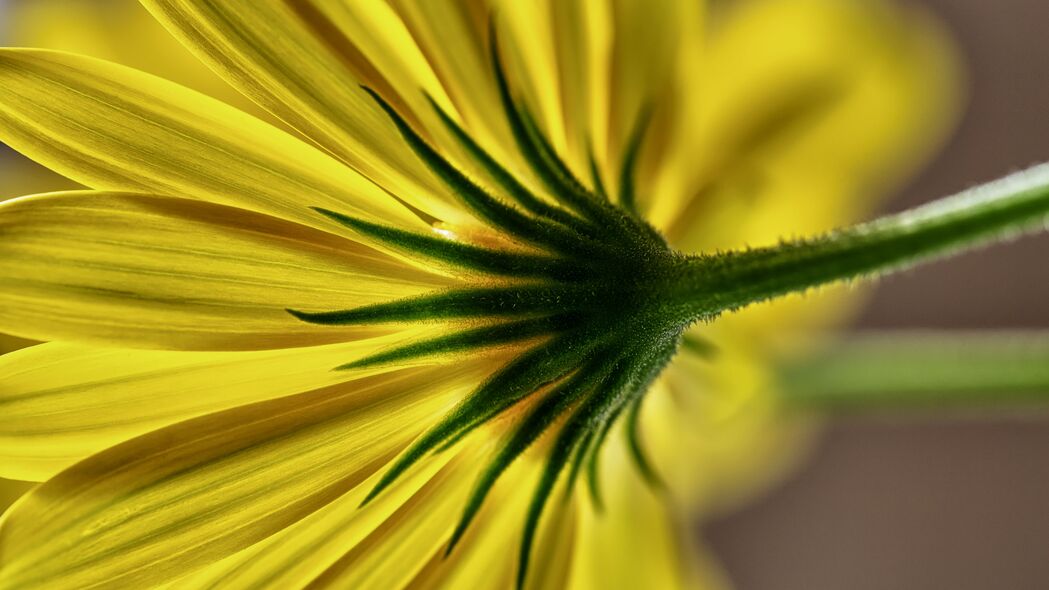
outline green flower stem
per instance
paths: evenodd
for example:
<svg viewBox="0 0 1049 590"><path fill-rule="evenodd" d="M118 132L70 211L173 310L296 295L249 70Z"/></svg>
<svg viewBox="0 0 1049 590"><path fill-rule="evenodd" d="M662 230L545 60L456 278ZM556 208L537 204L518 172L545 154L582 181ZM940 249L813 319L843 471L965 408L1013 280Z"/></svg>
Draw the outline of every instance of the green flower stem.
<svg viewBox="0 0 1049 590"><path fill-rule="evenodd" d="M1043 164L918 208L812 238L783 242L777 246L684 258L668 274L663 292L673 312L694 320L712 318L722 312L735 309L757 302L831 283L885 274L922 262L1044 227L1049 217L1049 164Z"/></svg>
<svg viewBox="0 0 1049 590"><path fill-rule="evenodd" d="M786 399L801 406L840 411L853 411L882 408L1002 406L1049 402L1049 333L963 333L942 332L908 333L860 334L837 344L825 354L785 368L782 373Z"/></svg>

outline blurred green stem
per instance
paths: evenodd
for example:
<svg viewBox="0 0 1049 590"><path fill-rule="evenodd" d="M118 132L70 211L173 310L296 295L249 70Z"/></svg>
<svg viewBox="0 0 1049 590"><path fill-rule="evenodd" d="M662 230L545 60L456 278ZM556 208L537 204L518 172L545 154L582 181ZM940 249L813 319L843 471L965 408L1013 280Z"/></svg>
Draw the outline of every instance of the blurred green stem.
<svg viewBox="0 0 1049 590"><path fill-rule="evenodd" d="M784 369L785 396L792 402L811 408L846 411L886 408L1004 406L1049 402L1049 332L900 332L858 334L836 344L827 353Z"/></svg>

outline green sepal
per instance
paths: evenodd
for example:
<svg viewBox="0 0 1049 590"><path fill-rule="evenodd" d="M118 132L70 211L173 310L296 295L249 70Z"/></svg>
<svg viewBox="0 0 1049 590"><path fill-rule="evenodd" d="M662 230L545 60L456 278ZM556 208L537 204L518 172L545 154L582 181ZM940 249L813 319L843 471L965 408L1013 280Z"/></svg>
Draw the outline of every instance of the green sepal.
<svg viewBox="0 0 1049 590"><path fill-rule="evenodd" d="M368 87L362 87L386 113L398 129L405 141L426 165L459 196L463 203L482 218L507 234L524 242L540 246L559 252L577 252L582 249L600 250L604 248L565 226L553 224L544 219L529 217L512 207L501 202L472 181L439 153L411 127L390 104L377 93Z"/></svg>
<svg viewBox="0 0 1049 590"><path fill-rule="evenodd" d="M302 321L325 325L354 325L432 321L453 318L457 319L506 317L549 314L551 310L566 310L581 311L600 304L597 290L589 286L554 286L539 284L529 285L452 290L343 310L320 312L308 312L291 309L285 310Z"/></svg>
<svg viewBox="0 0 1049 590"><path fill-rule="evenodd" d="M584 331L569 333L553 337L550 341L530 349L505 365L409 447L384 474L362 503L366 504L392 483L405 471L429 452L454 437L460 438L548 383L554 382L570 373L597 348L602 344L601 340Z"/></svg>
<svg viewBox="0 0 1049 590"><path fill-rule="evenodd" d="M591 197L578 181L568 171L536 126L529 126L530 119L515 99L511 91L500 53L497 31L494 20L489 20L489 57L497 85L504 113L520 153L549 191L569 207L591 220L602 220L608 217L608 211L601 207L599 201Z"/></svg>
<svg viewBox="0 0 1049 590"><path fill-rule="evenodd" d="M488 249L434 236L428 236L370 222L314 206L314 210L362 234L382 242L394 248L422 257L445 262L456 267L472 269L493 275L564 280L576 280L596 276L597 272L566 259L557 257Z"/></svg>
<svg viewBox="0 0 1049 590"><path fill-rule="evenodd" d="M481 348L486 348L569 330L578 324L579 320L570 314L555 315L504 323L458 331L448 335L415 342L386 351L376 353L336 367L335 370L344 370L360 368L423 357Z"/></svg>
<svg viewBox="0 0 1049 590"><path fill-rule="evenodd" d="M570 169L547 138L533 115L523 104L515 101L515 105L526 134L532 147L551 174L552 178L558 189L557 193L572 202L578 203L580 207L589 211L599 218L607 215L608 208L580 181Z"/></svg>
<svg viewBox="0 0 1049 590"><path fill-rule="evenodd" d="M594 424L591 428L596 432L587 457L587 481L592 503L596 511L603 511L604 504L600 488L600 453L611 429L618 420L623 410L640 400L664 367L670 362L678 347L679 331L672 328L668 330L653 330L654 337L650 344L642 343L626 356L630 361L629 370L624 372L622 381L614 386L607 387L604 394L608 399L608 405L604 415L593 417ZM636 425L632 435L628 424L627 438L633 458L643 476L658 487L661 480L651 467L641 450L636 434Z"/></svg>
<svg viewBox="0 0 1049 590"><path fill-rule="evenodd" d="M618 416L614 414L603 419L601 423L596 427L592 443L587 451L585 460L586 464L587 485L591 503L595 511L602 513L605 507L601 490L600 473L600 455L609 432Z"/></svg>
<svg viewBox="0 0 1049 590"><path fill-rule="evenodd" d="M572 456L569 468L569 474L566 483L563 500L567 502L571 499L576 483L584 465L587 454L596 435L596 429L590 427L582 436L577 447Z"/></svg>
<svg viewBox="0 0 1049 590"><path fill-rule="evenodd" d="M535 535L547 501L560 475L584 432L580 415L588 411L589 400L569 418L553 445L540 478L535 487L526 515L519 548L518 566L516 578L516 589L522 590L525 584Z"/></svg>
<svg viewBox="0 0 1049 590"><path fill-rule="evenodd" d="M508 170L502 166L486 151L428 95L427 97L443 122L466 150L506 192L523 207L540 218L547 218L566 226L577 232L590 236L595 235L595 228L565 209L547 203L536 196L526 187Z"/></svg>
<svg viewBox="0 0 1049 590"><path fill-rule="evenodd" d="M640 428L639 424L640 412L644 396L640 395L631 403L626 418L626 435L629 452L635 464L643 478L652 488L661 490L666 489L665 481L656 471L643 448L640 439Z"/></svg>
<svg viewBox="0 0 1049 590"><path fill-rule="evenodd" d="M607 351L598 353L578 371L553 388L537 403L516 428L495 457L484 470L475 485L448 544L446 555L452 551L476 514L490 490L507 467L530 446L572 405L582 397L593 392L607 375L616 358Z"/></svg>
<svg viewBox="0 0 1049 590"><path fill-rule="evenodd" d="M709 340L696 335L693 333L685 333L682 338L681 344L682 348L705 360L713 360L719 354L719 350L718 346Z"/></svg>
<svg viewBox="0 0 1049 590"><path fill-rule="evenodd" d="M520 544L516 585L519 590L523 588L526 578L535 535L545 506L562 471L584 438L585 433L591 430L604 419L615 404L615 396L607 395L605 391L620 391L629 381L630 370L629 363L620 363L606 380L606 386L611 381L611 386L602 388L602 392L591 396L582 402L569 417L554 442L542 474L534 489L526 516Z"/></svg>
<svg viewBox="0 0 1049 590"><path fill-rule="evenodd" d="M640 112L629 137L624 155L620 173L619 204L637 218L639 215L636 200L636 170L643 140L651 119L652 111L650 107L646 106Z"/></svg>
<svg viewBox="0 0 1049 590"><path fill-rule="evenodd" d="M601 172L595 157L592 144L588 144L587 153L589 169L592 183L594 187L594 193L605 201L610 201L608 193L603 181Z"/></svg>

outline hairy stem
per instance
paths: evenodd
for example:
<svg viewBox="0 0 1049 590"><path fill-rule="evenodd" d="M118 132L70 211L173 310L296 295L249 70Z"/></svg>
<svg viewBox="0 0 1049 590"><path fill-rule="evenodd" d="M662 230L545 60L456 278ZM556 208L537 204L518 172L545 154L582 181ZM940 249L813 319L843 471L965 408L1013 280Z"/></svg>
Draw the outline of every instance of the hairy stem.
<svg viewBox="0 0 1049 590"><path fill-rule="evenodd" d="M842 411L878 408L1002 406L1049 401L1049 332L989 332L983 333L947 332L887 333L860 334L837 344L824 354L784 368L783 377L786 399L801 406Z"/></svg>
<svg viewBox="0 0 1049 590"><path fill-rule="evenodd" d="M1044 164L917 208L813 238L785 242L771 247L686 258L681 261L664 291L677 312L691 319L704 319L757 302L831 283L885 274L922 262L1044 227L1049 217L1049 164Z"/></svg>

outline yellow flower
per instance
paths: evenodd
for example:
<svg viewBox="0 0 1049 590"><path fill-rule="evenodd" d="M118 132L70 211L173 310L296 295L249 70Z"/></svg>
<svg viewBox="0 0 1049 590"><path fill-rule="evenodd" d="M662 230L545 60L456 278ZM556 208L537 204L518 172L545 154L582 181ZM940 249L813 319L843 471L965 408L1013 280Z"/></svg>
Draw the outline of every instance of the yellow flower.
<svg viewBox="0 0 1049 590"><path fill-rule="evenodd" d="M48 342L0 358L0 477L46 482L22 498L0 522L0 587L184 586L487 587L661 588L721 584L716 568L695 563L680 525L684 516L725 505L775 476L804 439L805 422L782 414L769 375L783 338L821 321L832 302L771 304L693 330L678 351L681 317L649 306L646 292L677 293L657 280L686 253L726 249L831 228L869 211L869 195L886 188L932 145L949 118L953 67L942 39L922 16L883 3L834 0L761 0L706 6L691 2L222 2L151 0L144 3L158 20L216 72L294 131L287 131L175 83L97 59L38 49L0 50L0 140L91 190L23 197L0 206L0 331Z"/></svg>

